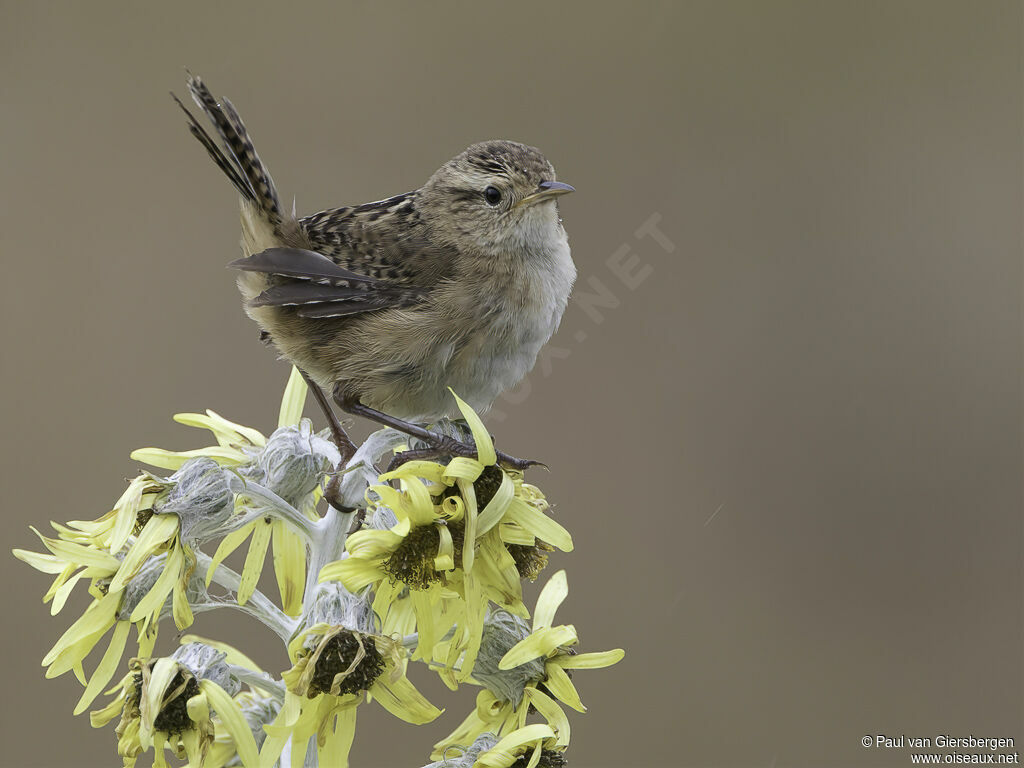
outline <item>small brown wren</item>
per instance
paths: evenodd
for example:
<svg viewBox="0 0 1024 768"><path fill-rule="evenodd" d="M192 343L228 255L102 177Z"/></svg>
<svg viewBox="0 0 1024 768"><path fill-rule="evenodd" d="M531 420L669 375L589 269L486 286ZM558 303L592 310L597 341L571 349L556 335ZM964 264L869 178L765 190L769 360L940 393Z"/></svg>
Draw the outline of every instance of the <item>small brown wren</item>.
<svg viewBox="0 0 1024 768"><path fill-rule="evenodd" d="M329 419L345 460L354 450L320 388L327 389L343 410L404 431L431 445L418 454L476 455L474 446L428 431L423 425L458 414L449 387L477 411L486 411L496 397L519 382L535 364L539 351L558 327L577 273L555 200L574 188L556 179L554 168L536 148L498 139L475 144L441 166L419 189L374 202L331 209L300 218L284 210L270 175L262 163L236 110L228 100L217 100L200 78L189 76L188 89L219 135L219 146L182 103L192 132L241 195L242 258L230 264L242 271L237 281L249 316L258 323L264 338L303 373ZM531 464L500 453L503 463L522 467Z"/></svg>

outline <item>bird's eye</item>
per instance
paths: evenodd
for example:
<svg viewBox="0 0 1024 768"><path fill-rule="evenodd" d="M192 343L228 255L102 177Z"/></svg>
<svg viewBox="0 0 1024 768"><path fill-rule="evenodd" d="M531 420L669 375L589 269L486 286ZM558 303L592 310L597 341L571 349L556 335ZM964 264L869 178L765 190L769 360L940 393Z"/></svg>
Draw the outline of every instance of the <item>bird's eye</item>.
<svg viewBox="0 0 1024 768"><path fill-rule="evenodd" d="M500 190L493 186L488 186L484 192L485 199L488 204L492 206L496 206L501 201L502 195Z"/></svg>

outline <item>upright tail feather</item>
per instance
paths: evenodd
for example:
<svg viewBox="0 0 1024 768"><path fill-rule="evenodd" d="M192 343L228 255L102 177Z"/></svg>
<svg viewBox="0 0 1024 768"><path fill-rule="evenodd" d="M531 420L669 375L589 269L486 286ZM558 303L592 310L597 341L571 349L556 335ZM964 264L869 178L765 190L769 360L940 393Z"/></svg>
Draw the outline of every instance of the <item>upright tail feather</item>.
<svg viewBox="0 0 1024 768"><path fill-rule="evenodd" d="M281 210L279 198L271 177L257 154L241 119L231 103L225 99L219 103L204 83L197 77L189 75L188 86L192 98L210 120L221 140L223 148L217 144L193 115L174 94L171 95L188 117L190 131L203 146L217 165L246 200L252 203L276 226L281 220Z"/></svg>

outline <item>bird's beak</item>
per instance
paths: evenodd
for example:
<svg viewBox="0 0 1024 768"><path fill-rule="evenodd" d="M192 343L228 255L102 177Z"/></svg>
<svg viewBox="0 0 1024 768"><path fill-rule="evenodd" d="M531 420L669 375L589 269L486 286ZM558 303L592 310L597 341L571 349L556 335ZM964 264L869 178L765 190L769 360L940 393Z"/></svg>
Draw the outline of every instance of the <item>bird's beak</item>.
<svg viewBox="0 0 1024 768"><path fill-rule="evenodd" d="M523 198L512 207L517 208L530 205L560 196L575 191L575 188L568 184L557 181L541 181L537 191Z"/></svg>

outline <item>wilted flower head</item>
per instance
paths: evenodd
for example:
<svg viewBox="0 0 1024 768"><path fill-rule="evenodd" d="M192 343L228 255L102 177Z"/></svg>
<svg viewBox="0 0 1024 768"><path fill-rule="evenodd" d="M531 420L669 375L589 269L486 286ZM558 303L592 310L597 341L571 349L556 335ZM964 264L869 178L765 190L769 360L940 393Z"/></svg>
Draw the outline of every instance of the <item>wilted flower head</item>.
<svg viewBox="0 0 1024 768"><path fill-rule="evenodd" d="M134 765L139 754L152 747L155 751L154 765L164 765L163 751L165 747L181 758L188 758L191 764L202 764L214 740L217 727L229 733L245 768L258 768L258 753L253 736L237 704L221 683L237 694L239 684L228 673L223 654L205 646L191 644L178 649L173 656L153 660L137 658L131 660L128 674L121 682L118 694L107 707L92 713L91 720L94 727L101 727L120 713L121 718L117 728L118 750L127 768ZM217 723L216 727L210 710L216 710Z"/></svg>
<svg viewBox="0 0 1024 768"><path fill-rule="evenodd" d="M400 642L390 637L363 632L339 625L315 624L297 635L288 646L294 666L282 675L288 690L284 706L275 721L266 729L269 735L260 754L265 764L272 765L287 741L291 739L293 764L301 765L307 743L314 734L317 740L318 757L322 765L345 766L355 727L355 709L367 693L394 716L414 724L428 723L442 713L421 695L405 675L404 650Z"/></svg>
<svg viewBox="0 0 1024 768"><path fill-rule="evenodd" d="M550 727L536 723L511 732L500 739L491 732L481 733L469 747L463 748L454 746L448 747L443 758L423 768L564 768L568 765L564 756L564 749L553 746L554 735Z"/></svg>
<svg viewBox="0 0 1024 768"><path fill-rule="evenodd" d="M264 726L272 722L281 709L282 703L276 696L252 690L237 694L233 699L241 712L258 748L262 746L267 736ZM222 768L242 765L241 759L238 755L238 747L233 736L225 729L217 729L213 745L208 756L204 768Z"/></svg>
<svg viewBox="0 0 1024 768"><path fill-rule="evenodd" d="M577 653L573 647L579 640L573 625L554 625L555 613L568 594L567 578L563 570L552 576L539 595L534 613L532 631L521 619L497 610L489 617L485 631L486 645L481 644L472 676L487 689L478 695L476 708L447 738L435 745L433 757L438 758L451 746L470 742L486 730L502 734L526 728L527 717L534 708L546 721L555 736L550 748L562 749L569 744L570 729L568 720L559 702L583 713L585 709L567 670L612 666L624 657L622 649L591 653Z"/></svg>
<svg viewBox="0 0 1024 768"><path fill-rule="evenodd" d="M539 490L522 482L522 473L503 469L496 465L496 455L490 437L476 413L456 397L479 451L476 459L457 457L446 463L412 460L379 477L379 483L368 490L367 499L374 526L352 534L346 541L347 557L323 567L319 580L339 580L353 593L370 586L375 594L374 607L382 617L384 632L418 632L419 642L413 658L435 658L446 668L445 681L451 686L470 675L488 604L491 600L520 616L529 615L522 602L521 567L534 577L547 560L541 548L573 549L569 532L545 514L548 506ZM456 634L445 644L441 658L435 654L435 645L456 625ZM455 659L461 655L463 663L459 672L452 671ZM519 561L513 556L510 546L518 547ZM524 554L525 550L541 552L542 557ZM391 520L395 522L386 529L379 528Z"/></svg>

